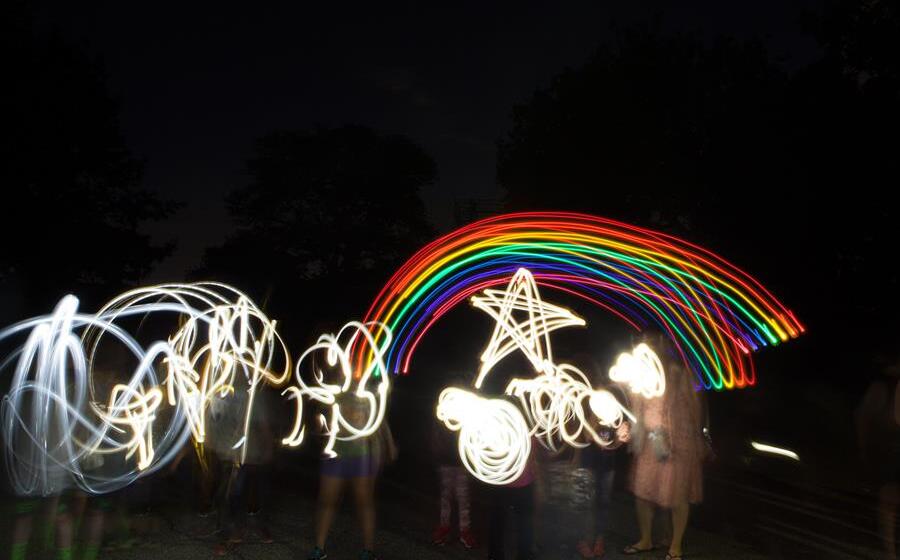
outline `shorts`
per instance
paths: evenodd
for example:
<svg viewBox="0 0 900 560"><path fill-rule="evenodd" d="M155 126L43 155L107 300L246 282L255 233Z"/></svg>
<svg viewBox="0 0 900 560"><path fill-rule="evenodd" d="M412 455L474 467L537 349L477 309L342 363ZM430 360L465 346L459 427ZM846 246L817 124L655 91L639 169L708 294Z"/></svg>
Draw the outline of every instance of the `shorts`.
<svg viewBox="0 0 900 560"><path fill-rule="evenodd" d="M366 455L367 456L349 457L340 456L333 458L323 459L321 463L320 475L346 479L375 476L378 472L378 467L373 457Z"/></svg>

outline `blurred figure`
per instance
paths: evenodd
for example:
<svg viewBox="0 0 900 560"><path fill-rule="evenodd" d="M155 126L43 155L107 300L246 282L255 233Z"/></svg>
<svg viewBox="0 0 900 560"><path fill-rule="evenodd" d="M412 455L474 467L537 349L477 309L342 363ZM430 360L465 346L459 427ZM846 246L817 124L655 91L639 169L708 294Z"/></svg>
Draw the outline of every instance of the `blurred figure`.
<svg viewBox="0 0 900 560"><path fill-rule="evenodd" d="M363 532L363 549L360 555L360 560L375 560L374 550L376 514L374 494L376 479L382 468L396 459L397 449L385 418L377 431L369 437L348 441L336 440L334 447L335 457L323 457L321 462L319 494L316 515L316 545L308 556L309 560L322 560L328 557L325 550L327 537L336 514L344 488L349 485L354 496L356 512ZM358 426L365 425L369 411L368 405L349 394L340 409L349 423Z"/></svg>
<svg viewBox="0 0 900 560"><path fill-rule="evenodd" d="M588 447L574 449L572 464L590 472L589 480L593 487L593 492L586 492L592 499L592 515L588 516L584 537L576 544L576 550L582 558L602 558L606 553L606 544L605 537L609 521L612 493L614 485L619 451L630 439L631 425L627 419L616 429L600 426L597 419L593 418L594 426L599 427L598 434L602 439L614 442L606 447L599 446L593 440L587 441ZM615 385L610 386L607 374L601 373L601 369L592 356L584 353L580 353L575 356L575 362L584 367L584 371L592 373L594 389L604 388L614 393L617 399L627 407L631 407L625 395Z"/></svg>
<svg viewBox="0 0 900 560"><path fill-rule="evenodd" d="M673 535L666 556L667 560L676 560L682 558L682 540L688 521L690 505L702 502L702 465L706 451L706 445L703 435L702 402L693 385L693 374L683 366L668 342L661 333L653 333L647 337L646 343L655 350L663 364L666 377L666 393L661 397L652 399L634 398L633 411L639 420L632 435L633 465L629 488L635 494L640 540L622 550L625 555L653 550L652 529L655 508L660 507L671 511Z"/></svg>
<svg viewBox="0 0 900 560"><path fill-rule="evenodd" d="M219 556L226 554L230 549L244 541L249 530L255 531L263 543L273 543L264 508L269 492L271 474L269 470L274 454L276 443L271 421L271 390L261 382L256 388L247 432L247 439L235 447L237 443L242 441L250 397L249 389L241 389L223 403L228 407L228 412L219 416L228 427L224 430L235 443L230 450L224 451L225 445L217 445L217 451L229 459L225 468L226 473L222 517L225 538L214 548L214 553Z"/></svg>
<svg viewBox="0 0 900 560"><path fill-rule="evenodd" d="M858 441L862 463L867 472L867 476L877 489L878 499L878 524L885 556L888 560L896 560L897 554L895 529L897 508L900 503L900 442L900 385L900 366L895 359L894 363L885 363L881 368L882 377L871 384L865 394L856 412L856 422Z"/></svg>
<svg viewBox="0 0 900 560"><path fill-rule="evenodd" d="M470 478L459 458L455 434L449 430L439 421L434 421L431 437L432 456L437 468L440 488L440 517L438 526L433 530L432 543L440 547L448 543L452 530L451 515L454 500L457 508L459 539L465 548L471 549L477 546L477 541L471 527L471 489ZM456 378L450 385L463 387L465 382Z"/></svg>
<svg viewBox="0 0 900 560"><path fill-rule="evenodd" d="M59 560L74 560L76 556L75 543L80 544L78 560L96 560L99 554L103 532L103 512L109 502L105 497L90 498L81 491L76 489L70 472L65 466L69 456L65 450L65 443L68 438L84 439L83 430L65 432L59 423L51 422L46 432L42 433L51 459L43 473L47 480L46 495L42 498L32 495L22 495L17 498L10 556L14 560L26 559L34 525L35 514L43 508L45 512L46 530L43 539L43 550L55 548L55 557ZM79 471L87 478L95 476L104 463L103 455L96 453L87 453L80 457ZM33 558L41 557L44 551L29 555Z"/></svg>
<svg viewBox="0 0 900 560"><path fill-rule="evenodd" d="M592 475L594 486L593 514L589 520L590 525L585 537L577 544L576 549L583 558L602 558L606 553L605 535L608 527L612 494L615 479L618 451L624 443L629 442L631 427L627 421L621 424L618 429L603 428L598 432L603 439L616 442L607 447L601 447L595 444L583 449L576 449L573 462L590 471Z"/></svg>
<svg viewBox="0 0 900 560"><path fill-rule="evenodd" d="M515 520L517 533L517 560L527 560L534 557L534 521L536 481L539 471L536 461L536 451L539 446L538 441L533 441L532 451L525 469L518 479L506 485L498 486L490 485L487 490L489 505L489 525L488 560L505 560L506 524L507 510L512 509Z"/></svg>
<svg viewBox="0 0 900 560"><path fill-rule="evenodd" d="M11 548L9 558L13 560L24 560L29 557L34 558L41 557L43 550L53 548L53 531L55 522L56 504L59 496L43 499L37 497L19 496L15 501L13 530ZM35 525L35 519L38 513L42 513L45 530L41 536L40 551L35 554L27 555L30 548Z"/></svg>

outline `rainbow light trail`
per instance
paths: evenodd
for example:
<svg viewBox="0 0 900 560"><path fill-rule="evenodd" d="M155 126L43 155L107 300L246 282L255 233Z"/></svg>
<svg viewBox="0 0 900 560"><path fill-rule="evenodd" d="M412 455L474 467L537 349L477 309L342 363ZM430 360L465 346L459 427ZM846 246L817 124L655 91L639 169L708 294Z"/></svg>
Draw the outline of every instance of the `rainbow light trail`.
<svg viewBox="0 0 900 560"><path fill-rule="evenodd" d="M751 352L799 336L805 330L793 314L755 279L715 254L699 246L670 235L595 216L561 212L510 214L481 220L450 233L423 247L391 277L369 308L364 320L382 323L395 335L387 350L386 363L391 372L407 372L417 345L435 322L455 306L482 290L505 284L519 268L529 269L541 287L572 294L612 313L639 331L654 324L666 333L687 366L697 375L697 385L718 390L744 387L756 383ZM354 348L358 369L374 358L368 348Z"/></svg>

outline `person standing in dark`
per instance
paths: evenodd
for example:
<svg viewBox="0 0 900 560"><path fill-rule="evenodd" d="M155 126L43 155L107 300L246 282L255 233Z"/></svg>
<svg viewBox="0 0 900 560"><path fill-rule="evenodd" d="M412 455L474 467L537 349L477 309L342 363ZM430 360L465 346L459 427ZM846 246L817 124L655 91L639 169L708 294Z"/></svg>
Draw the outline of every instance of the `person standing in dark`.
<svg viewBox="0 0 900 560"><path fill-rule="evenodd" d="M624 548L623 553L629 555L653 550L652 528L656 507L670 511L672 525L672 537L665 559L680 560L682 556L682 541L688 522L691 505L702 502L703 493L702 480L703 463L708 454L703 434L703 413L702 401L694 386L693 375L677 357L669 342L661 333L654 332L646 335L646 342L658 355L664 366L666 388L663 397L633 399L633 411L638 420L632 439L633 460L629 488L634 495L640 535L639 541Z"/></svg>
<svg viewBox="0 0 900 560"><path fill-rule="evenodd" d="M867 476L877 489L878 503L878 520L879 532L886 559L893 560L897 559L896 534L896 513L900 499L900 394L900 363L896 360L881 365L881 376L870 385L856 411L855 416L860 457Z"/></svg>
<svg viewBox="0 0 900 560"><path fill-rule="evenodd" d="M244 541L250 529L255 531L262 543L273 543L264 508L266 504L270 482L269 467L273 459L276 443L270 417L273 404L270 397L271 391L263 382L259 382L253 395L246 438L244 439L244 424L247 420L247 407L251 401L249 388L236 391L232 401L225 400L231 411L233 426L229 432L233 441L242 443L227 454L230 464L228 474L224 507L225 531L224 540L215 547L215 555L225 555L231 547Z"/></svg>
<svg viewBox="0 0 900 560"><path fill-rule="evenodd" d="M517 547L516 556L517 560L531 560L534 556L534 523L535 493L538 471L535 454L538 444L535 440L525 469L517 479L509 484L497 486L489 486L487 492L490 505L489 518L488 560L505 560L506 524L507 512L511 509L515 520Z"/></svg>
<svg viewBox="0 0 900 560"><path fill-rule="evenodd" d="M356 513L362 529L363 549L359 555L360 560L376 560L375 549L376 514L375 491L376 481L384 466L396 460L398 451L386 419L372 435L352 440L336 440L333 451L336 455L332 457L324 456L321 462L319 492L316 510L315 531L315 545L308 556L308 560L324 560L329 557L326 552L326 542L345 488L349 486L353 494ZM352 425L360 426L365 424L367 415L370 411L368 404L349 395L341 404L348 422Z"/></svg>
<svg viewBox="0 0 900 560"><path fill-rule="evenodd" d="M598 433L603 440L613 442L610 446L602 447L594 443L583 449L576 449L573 461L591 472L594 483L594 494L593 513L588 530L583 539L576 546L578 553L584 558L602 558L606 553L606 544L605 537L609 524L611 502L619 451L630 436L630 423L624 421L617 429L601 428Z"/></svg>
<svg viewBox="0 0 900 560"><path fill-rule="evenodd" d="M467 550L477 546L477 540L472 530L471 517L471 479L462 464L457 450L457 439L454 433L445 427L442 422L434 421L431 438L432 457L436 466L440 489L440 514L439 523L432 533L432 543L438 546L446 545L449 541L452 530L452 521L451 517L453 504L456 504L458 520L459 541Z"/></svg>

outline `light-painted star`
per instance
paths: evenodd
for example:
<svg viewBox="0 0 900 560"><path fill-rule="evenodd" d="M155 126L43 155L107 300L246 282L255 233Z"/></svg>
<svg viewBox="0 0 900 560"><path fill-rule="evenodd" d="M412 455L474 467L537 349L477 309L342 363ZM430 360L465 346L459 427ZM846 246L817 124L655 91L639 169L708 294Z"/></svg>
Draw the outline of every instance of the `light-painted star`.
<svg viewBox="0 0 900 560"><path fill-rule="evenodd" d="M571 326L584 326L586 321L569 310L543 301L532 273L526 269L519 268L505 290L487 289L480 294L471 298L471 305L488 313L496 322L491 339L481 357L481 366L474 387L479 390L485 377L497 363L516 350L522 351L531 363L537 373L552 375L555 370L549 333L558 329Z"/></svg>

